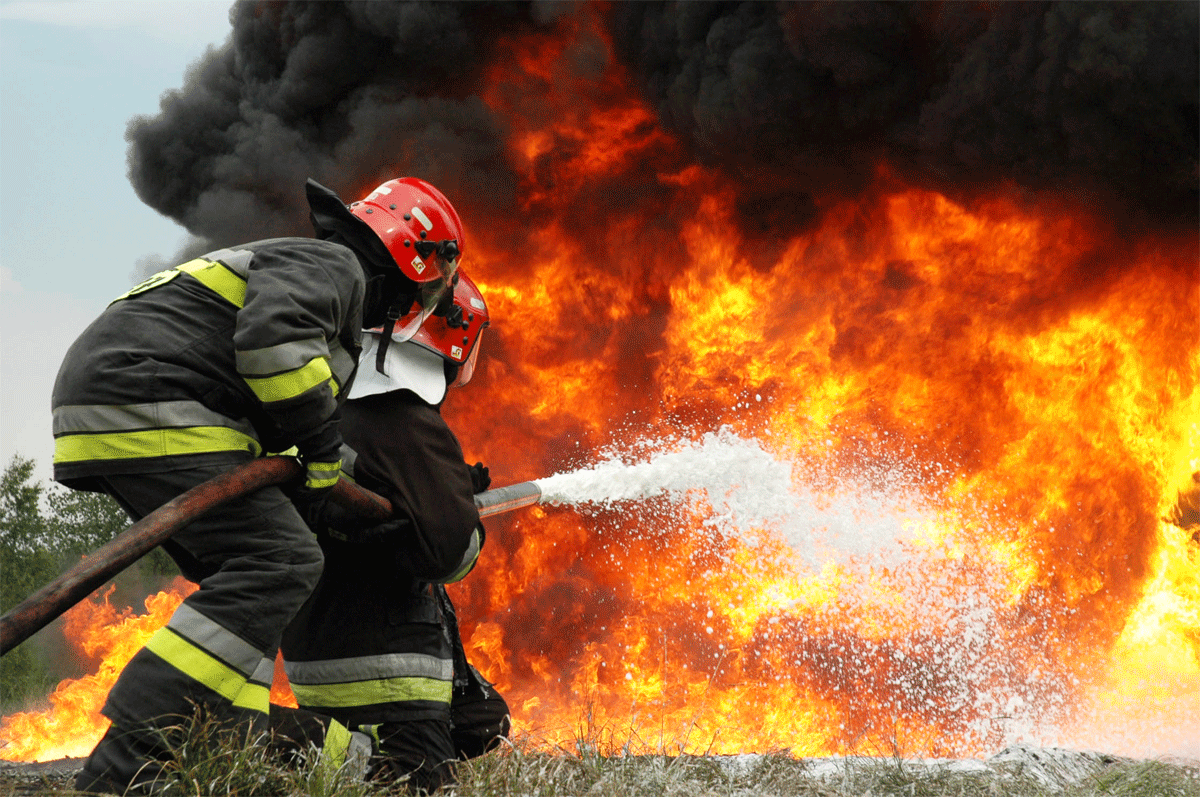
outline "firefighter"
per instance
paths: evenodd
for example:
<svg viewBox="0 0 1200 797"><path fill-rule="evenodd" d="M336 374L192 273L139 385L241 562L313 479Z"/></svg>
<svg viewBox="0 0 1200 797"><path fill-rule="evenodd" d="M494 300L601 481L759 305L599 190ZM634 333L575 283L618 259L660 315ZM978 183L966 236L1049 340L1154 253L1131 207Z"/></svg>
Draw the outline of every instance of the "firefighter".
<svg viewBox="0 0 1200 797"><path fill-rule="evenodd" d="M354 378L364 327L403 317L393 334L410 337L430 314L447 303L464 238L460 219L444 195L425 181L404 177L386 182L348 207L330 190L309 179L305 189L316 237L268 239L217 250L149 278L112 302L68 350L53 388L54 478L68 487L107 493L136 521L192 487L256 457L295 448L307 474L288 494L274 486L232 501L196 520L163 545L186 577L200 585L126 666L101 711L113 723L77 776L76 787L89 792L148 790L170 755L171 730L198 713L225 727L265 732L273 663L283 630L317 583L322 567L322 553L304 518L317 516L337 480L343 454L338 408Z"/></svg>
<svg viewBox="0 0 1200 797"><path fill-rule="evenodd" d="M453 760L480 755L508 731L508 704L465 658L452 604L443 585L462 579L474 566L485 536L472 495L487 489L491 477L480 462L468 467L457 439L439 413L448 387L465 385L473 376L482 330L490 323L486 306L476 286L460 270L451 309L444 317L430 317L410 341L398 343L381 331L368 333L356 382L344 407L343 433L356 458L343 462L345 476L391 500L397 519L369 529L330 507L319 534L326 564L318 586L284 633L282 646L287 675L301 709L336 719L346 727L370 736L373 748L367 778L430 791L454 780Z"/></svg>

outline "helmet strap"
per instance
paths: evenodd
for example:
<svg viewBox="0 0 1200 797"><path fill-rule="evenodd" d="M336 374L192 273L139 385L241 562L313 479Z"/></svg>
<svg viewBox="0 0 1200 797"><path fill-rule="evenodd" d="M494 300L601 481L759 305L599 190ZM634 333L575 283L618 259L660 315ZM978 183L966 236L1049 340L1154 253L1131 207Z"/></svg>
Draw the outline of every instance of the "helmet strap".
<svg viewBox="0 0 1200 797"><path fill-rule="evenodd" d="M375 365L376 371L386 376L385 364L387 347L390 342L396 319L391 318L389 313L389 317L385 322L383 326L383 332L377 346Z"/></svg>
<svg viewBox="0 0 1200 797"><path fill-rule="evenodd" d="M402 293L388 308L383 326L382 336L378 344L376 355L376 369L379 373L387 375L384 367L387 348L392 339L392 333L398 320L411 309L414 299L412 295Z"/></svg>

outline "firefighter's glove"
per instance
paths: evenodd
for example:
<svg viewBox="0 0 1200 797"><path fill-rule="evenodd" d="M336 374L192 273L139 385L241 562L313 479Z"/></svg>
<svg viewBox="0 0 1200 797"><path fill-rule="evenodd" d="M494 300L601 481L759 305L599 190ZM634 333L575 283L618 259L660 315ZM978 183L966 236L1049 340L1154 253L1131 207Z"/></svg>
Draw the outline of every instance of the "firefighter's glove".
<svg viewBox="0 0 1200 797"><path fill-rule="evenodd" d="M476 494L484 492L489 488L491 481L488 468L481 462L477 462L469 468L473 491Z"/></svg>
<svg viewBox="0 0 1200 797"><path fill-rule="evenodd" d="M373 524L351 510L330 502L325 508L321 518L321 525L317 530L333 539L349 543L387 543L410 539L412 521L406 517L396 517L383 523Z"/></svg>
<svg viewBox="0 0 1200 797"><path fill-rule="evenodd" d="M316 433L297 444L301 463L305 469L303 482L292 491L291 498L305 521L315 530L319 530L323 525L322 517L325 506L338 480L340 472L342 440L336 421L329 421Z"/></svg>
<svg viewBox="0 0 1200 797"><path fill-rule="evenodd" d="M373 526L361 527L345 532L342 538L347 542L368 544L393 543L408 539L411 534L412 524L408 518L396 518Z"/></svg>

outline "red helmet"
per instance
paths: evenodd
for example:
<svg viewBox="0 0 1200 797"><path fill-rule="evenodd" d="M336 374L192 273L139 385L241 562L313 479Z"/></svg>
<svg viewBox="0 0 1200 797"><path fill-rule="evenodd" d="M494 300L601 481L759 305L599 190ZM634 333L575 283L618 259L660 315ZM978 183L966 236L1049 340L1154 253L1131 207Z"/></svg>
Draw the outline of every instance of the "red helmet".
<svg viewBox="0 0 1200 797"><path fill-rule="evenodd" d="M486 305L480 292L471 279L460 270L456 275L452 307L445 316L433 316L426 318L410 341L442 356L445 360L460 366L457 379L451 386L462 386L468 383L473 375L479 350L479 343L483 329L489 325L490 319ZM406 315L396 326L402 325L408 319Z"/></svg>
<svg viewBox="0 0 1200 797"><path fill-rule="evenodd" d="M406 314L396 325L394 335L404 341L413 334L449 292L464 246L463 226L455 209L439 190L424 180L404 176L381 184L362 200L349 205L350 212L369 226L384 244L404 275L418 284L420 294L413 308L422 312Z"/></svg>

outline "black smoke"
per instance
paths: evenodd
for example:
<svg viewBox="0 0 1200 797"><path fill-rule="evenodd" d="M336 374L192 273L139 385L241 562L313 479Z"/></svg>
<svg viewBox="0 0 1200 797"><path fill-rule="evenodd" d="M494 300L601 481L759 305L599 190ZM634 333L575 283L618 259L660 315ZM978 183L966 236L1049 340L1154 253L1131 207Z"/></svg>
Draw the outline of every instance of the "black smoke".
<svg viewBox="0 0 1200 797"><path fill-rule="evenodd" d="M774 3L614 3L602 11L616 56L669 130L680 136L694 160L727 171L744 187L741 210L764 230L794 229L817 214L815 197L854 196L873 183L882 165L907 182L965 195L1003 185L1109 203L1169 223L1196 223L1198 198L1200 4L1191 2L939 3ZM427 178L465 205L494 212L513 203L517 181L505 160L506 126L478 97L484 67L498 58L497 39L515 30L547 30L581 7L570 3L242 2L231 8L232 36L191 68L183 87L164 96L158 116L136 118L129 125L130 179L142 200L211 244L308 231L301 187L308 176L345 193L361 190L401 172Z"/></svg>
<svg viewBox="0 0 1200 797"><path fill-rule="evenodd" d="M1101 201L1117 200L1165 219L1195 221L1198 197L1200 4L1168 2L962 3L685 3L617 5L612 24L617 55L634 70L665 124L686 138L698 158L742 177L749 188L745 200L763 209L803 207L808 195L855 194L871 181L882 162L911 182L937 188L970 191L1006 183L1038 191L1061 191Z"/></svg>
<svg viewBox="0 0 1200 797"><path fill-rule="evenodd" d="M534 16L527 4L370 2L239 2L231 8L232 35L222 47L211 50L190 69L182 88L164 95L158 116L134 118L128 128L130 179L140 199L203 239L198 246L225 245L267 236L310 233L302 187L309 176L340 192L362 191L401 173L425 177L453 197L484 196L496 204L510 201L515 186L503 158L504 128L474 93L492 38L509 27L532 23Z"/></svg>

